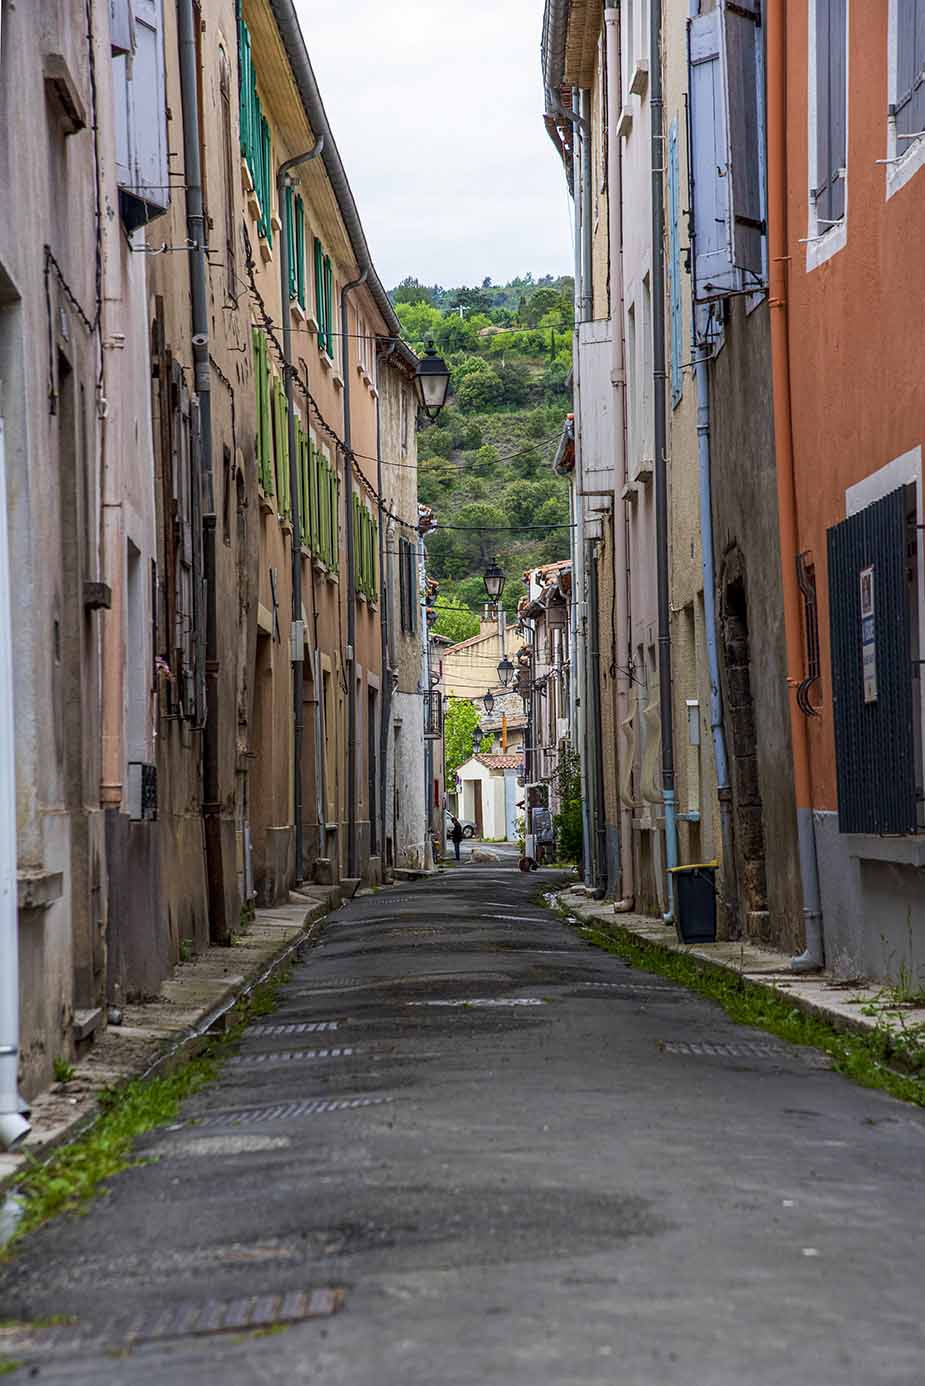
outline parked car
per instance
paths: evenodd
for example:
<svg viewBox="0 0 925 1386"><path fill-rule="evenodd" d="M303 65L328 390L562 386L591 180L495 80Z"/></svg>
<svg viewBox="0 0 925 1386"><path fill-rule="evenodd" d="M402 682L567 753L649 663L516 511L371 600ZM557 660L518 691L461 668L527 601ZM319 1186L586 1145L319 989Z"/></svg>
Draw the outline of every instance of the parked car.
<svg viewBox="0 0 925 1386"><path fill-rule="evenodd" d="M476 832L476 826L473 822L459 818L463 831L463 837L467 839L475 838ZM446 833L449 835L452 829L452 815L447 811L445 818Z"/></svg>

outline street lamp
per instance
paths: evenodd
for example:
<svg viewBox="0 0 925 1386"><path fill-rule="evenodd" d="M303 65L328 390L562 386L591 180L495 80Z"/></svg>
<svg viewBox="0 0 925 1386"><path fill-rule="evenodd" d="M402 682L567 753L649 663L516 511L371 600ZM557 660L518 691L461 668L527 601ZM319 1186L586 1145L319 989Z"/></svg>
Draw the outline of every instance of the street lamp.
<svg viewBox="0 0 925 1386"><path fill-rule="evenodd" d="M495 700L489 688L482 699L486 714L490 717L493 711Z"/></svg>
<svg viewBox="0 0 925 1386"><path fill-rule="evenodd" d="M483 734L481 726L477 723L472 730L472 755L474 756L480 753Z"/></svg>
<svg viewBox="0 0 925 1386"><path fill-rule="evenodd" d="M497 671L499 682L504 689L508 688L515 671L514 664L505 654L497 667Z"/></svg>
<svg viewBox="0 0 925 1386"><path fill-rule="evenodd" d="M443 359L437 356L432 339L429 339L424 357L419 360L415 375L415 388L419 406L429 419L436 420L446 402L450 378L450 371Z"/></svg>
<svg viewBox="0 0 925 1386"><path fill-rule="evenodd" d="M483 579L488 598L493 604L499 601L505 585L505 575L503 571L498 565L497 560L494 560L485 571Z"/></svg>

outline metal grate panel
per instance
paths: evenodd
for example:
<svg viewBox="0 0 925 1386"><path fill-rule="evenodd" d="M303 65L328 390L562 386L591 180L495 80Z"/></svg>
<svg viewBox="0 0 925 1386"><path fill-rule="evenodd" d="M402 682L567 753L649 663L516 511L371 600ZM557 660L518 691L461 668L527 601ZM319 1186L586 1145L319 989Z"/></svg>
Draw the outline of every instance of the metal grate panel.
<svg viewBox="0 0 925 1386"><path fill-rule="evenodd" d="M249 1026L246 1032L247 1037L259 1037L293 1035L308 1033L327 1032L336 1031L338 1027L338 1021L322 1021L320 1022L281 1023L262 1023Z"/></svg>
<svg viewBox="0 0 925 1386"><path fill-rule="evenodd" d="M270 1106L204 1114L191 1120L189 1125L199 1127L232 1126L260 1124L267 1122L291 1120L391 1103L393 1098L386 1096L365 1096L345 1099L316 1099L282 1103Z"/></svg>
<svg viewBox="0 0 925 1386"><path fill-rule="evenodd" d="M262 1065L291 1062L313 1061L323 1059L331 1059L352 1056L356 1051L351 1047L335 1047L315 1050L299 1050L260 1052L238 1055L228 1060L229 1066L241 1066Z"/></svg>
<svg viewBox="0 0 925 1386"><path fill-rule="evenodd" d="M900 834L916 831L915 736L913 720L913 675L909 612L910 595L907 574L907 500L905 488L900 488L828 530L828 573L835 743L837 772L839 828L842 833ZM875 685L871 684L869 667L865 694L865 628L862 622L861 583L864 572L871 570L873 612L866 629Z"/></svg>

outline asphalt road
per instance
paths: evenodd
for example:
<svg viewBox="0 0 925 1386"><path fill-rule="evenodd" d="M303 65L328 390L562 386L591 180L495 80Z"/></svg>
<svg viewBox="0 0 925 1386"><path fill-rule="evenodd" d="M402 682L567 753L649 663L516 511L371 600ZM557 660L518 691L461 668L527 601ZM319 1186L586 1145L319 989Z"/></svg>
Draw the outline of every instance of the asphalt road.
<svg viewBox="0 0 925 1386"><path fill-rule="evenodd" d="M161 1386L165 1383L318 1383L322 1386L411 1386L488 1382L516 1386L867 1386L924 1382L922 1260L925 1219L925 1113L855 1086L822 1067L819 1056L731 1024L717 1008L594 949L533 901L553 877L473 865L355 902L333 916L283 989L277 1013L251 1029L220 1080L186 1105L182 1123L140 1143L148 1162L116 1177L88 1216L48 1225L0 1269L0 1317L76 1316L77 1325L47 1330L32 1361L41 1382ZM277 1332L252 1331L280 1311L304 1312L306 1291L324 1291L310 1303L321 1315Z"/></svg>

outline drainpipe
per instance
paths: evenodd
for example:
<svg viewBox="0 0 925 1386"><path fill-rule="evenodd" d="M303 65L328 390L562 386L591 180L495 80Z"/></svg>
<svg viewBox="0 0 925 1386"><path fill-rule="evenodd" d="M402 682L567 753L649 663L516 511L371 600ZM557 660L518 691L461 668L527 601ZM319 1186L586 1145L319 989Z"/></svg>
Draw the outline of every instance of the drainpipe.
<svg viewBox="0 0 925 1386"><path fill-rule="evenodd" d="M341 291L341 316L345 467L347 566L347 639L349 650L348 718L347 741L348 763L347 772L348 848L347 854L348 878L355 879L357 874L357 756L356 752L357 720L356 681L356 593L354 563L353 492L353 455L351 445L352 434L350 404L350 337L348 323L348 298L351 292L366 281L369 270L364 268L358 278L345 285Z"/></svg>
<svg viewBox="0 0 925 1386"><path fill-rule="evenodd" d="M294 372L291 349L291 320L289 286L291 249L289 242L289 226L285 205L289 171L318 157L325 147L323 134L311 149L284 162L277 170L277 191L281 228L279 232L284 380L286 398L292 531L291 540L291 627L290 636L292 671L293 724L293 756L295 876L297 882L305 880L302 765L304 722L304 626L302 616L302 567L301 544L302 534L299 495L299 459L297 454L294 394ZM323 753L315 716L316 799L319 791L318 756ZM324 820L319 812L319 856L326 857ZM319 648L317 624L314 631L315 648Z"/></svg>
<svg viewBox="0 0 925 1386"><path fill-rule="evenodd" d="M622 142L617 130L620 115L622 75L621 60L620 10L615 0L610 0L604 11L608 92L608 193L612 342L611 376L615 391L614 468L615 477L614 558L616 652L616 708L617 735L630 713L632 687L629 675L629 617L627 505L620 494L627 479L626 456L626 386L624 348L624 303L622 209ZM622 897L613 904L615 912L630 912L635 905L632 827L632 811L620 797L620 888Z"/></svg>
<svg viewBox="0 0 925 1386"><path fill-rule="evenodd" d="M231 921L227 918L222 869L221 806L219 779L219 666L216 579L216 523L212 463L211 369L209 359L209 303L207 237L203 206L198 97L198 70L193 0L178 0L177 11L185 177L191 304L192 354L200 423L202 520L206 610L205 669L206 675L206 713L202 744L203 785L202 795L210 919L210 939L218 944L230 941Z"/></svg>
<svg viewBox="0 0 925 1386"><path fill-rule="evenodd" d="M426 552L423 534L419 535L417 559L418 563L419 606L422 652L422 694L431 691L430 660L430 641L426 615ZM432 820L431 805L433 749L433 741L424 739L424 825L425 835L422 864L424 871L433 871L435 867L433 856L431 824Z"/></svg>
<svg viewBox="0 0 925 1386"><path fill-rule="evenodd" d="M593 553L596 545L589 540L588 546L590 650L589 669L589 728L593 745L592 767L594 776L593 805L596 819L595 832L595 854L593 883L595 896L602 899L607 889L606 855L606 817L604 791L601 708L598 560Z"/></svg>
<svg viewBox="0 0 925 1386"><path fill-rule="evenodd" d="M696 357L697 420L700 516L704 604L704 617L710 690L710 715L721 829L725 913L729 937L738 937L738 919L732 815L732 794L729 775L717 646L714 551L712 519L711 424L707 359L703 342L695 327Z"/></svg>
<svg viewBox="0 0 925 1386"><path fill-rule="evenodd" d="M378 506L379 517L378 532L378 556L380 587L380 659L382 680L380 709L378 810L380 829L379 849L383 862L383 875L385 870L386 809L387 805L387 769L390 735L392 684L389 653L391 618L391 600L390 567L388 563L385 524L386 515L384 497L381 422L380 359L377 353L375 359L376 381L376 446ZM386 361L395 352L397 344L393 339L382 356Z"/></svg>
<svg viewBox="0 0 925 1386"><path fill-rule="evenodd" d="M800 600L797 578L798 530L792 427L787 278L789 231L788 223L787 110L787 36L782 7L770 5L767 16L768 197L769 209L769 294L774 422L786 655L805 936L805 951L790 961L793 972L815 971L824 966L824 941L807 724L794 697L803 673Z"/></svg>
<svg viewBox="0 0 925 1386"><path fill-rule="evenodd" d="M582 797L583 880L590 886L592 878L592 855L593 845L589 795L590 769L587 752L586 729L587 703L586 670L587 608L586 604L584 514L582 463L582 419L579 326L584 319L585 280L589 267L583 253L586 216L582 145L576 137L573 146L576 273L576 319L573 355L574 366L573 373L575 428L575 468L573 476L574 508L573 582L575 598L575 657L576 737L580 761ZM582 98L578 88L573 88L572 95L575 124L584 119L580 112Z"/></svg>
<svg viewBox="0 0 925 1386"><path fill-rule="evenodd" d="M678 866L678 857L673 724L669 570L668 494L665 403L666 399L664 275L664 166L662 40L662 5L657 1L651 5L650 43L651 85L652 268L653 366L657 589L658 599L659 691L662 761L662 791L665 826L668 908L664 918L666 923L674 922L675 912L673 867Z"/></svg>
<svg viewBox="0 0 925 1386"><path fill-rule="evenodd" d="M19 1025L19 931L17 897L17 859L14 708L13 700L11 594L8 543L7 495L3 425L0 417L0 1149L10 1149L24 1138L31 1128L24 1116L18 1090Z"/></svg>

